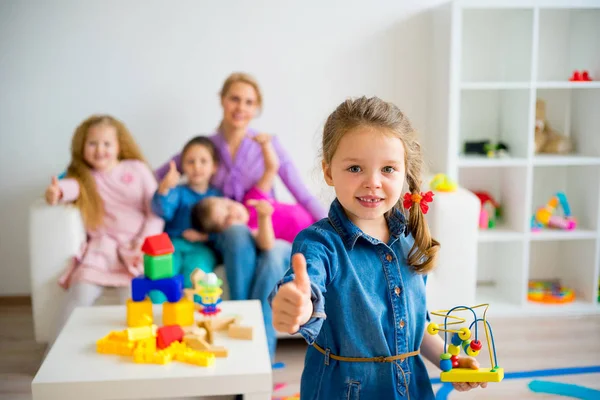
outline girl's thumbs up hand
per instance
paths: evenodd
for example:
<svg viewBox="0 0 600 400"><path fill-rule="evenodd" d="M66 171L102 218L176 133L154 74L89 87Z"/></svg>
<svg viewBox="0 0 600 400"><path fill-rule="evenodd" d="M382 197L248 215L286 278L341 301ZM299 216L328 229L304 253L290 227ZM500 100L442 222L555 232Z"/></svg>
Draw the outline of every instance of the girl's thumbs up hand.
<svg viewBox="0 0 600 400"><path fill-rule="evenodd" d="M46 202L50 205L56 205L62 196L62 192L59 185L58 180L55 176L53 176L50 184L47 188L45 192L45 198Z"/></svg>
<svg viewBox="0 0 600 400"><path fill-rule="evenodd" d="M273 325L277 331L292 334L297 332L310 318L313 312L313 308L311 298L311 290L310 279L307 272L307 266L306 261L303 255L299 253L292 256L292 267L295 275L293 280L281 286L272 303L273 313Z"/></svg>

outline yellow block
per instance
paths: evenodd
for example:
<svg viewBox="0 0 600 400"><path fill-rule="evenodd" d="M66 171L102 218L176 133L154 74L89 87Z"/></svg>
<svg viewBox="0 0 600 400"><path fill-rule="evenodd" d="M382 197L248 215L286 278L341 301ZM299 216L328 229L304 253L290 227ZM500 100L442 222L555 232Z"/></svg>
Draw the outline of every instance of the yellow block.
<svg viewBox="0 0 600 400"><path fill-rule="evenodd" d="M134 302L131 298L127 300L127 327L138 327L152 325L153 319L152 304L149 298L147 297L142 301L138 302Z"/></svg>
<svg viewBox="0 0 600 400"><path fill-rule="evenodd" d="M163 303L163 326L171 325L190 326L194 324L194 303L183 296L180 301L173 303L167 302Z"/></svg>
<svg viewBox="0 0 600 400"><path fill-rule="evenodd" d="M493 372L491 368L481 368L477 370L468 368L454 368L447 372L441 372L440 378L442 382L501 382L504 376L504 368L496 368Z"/></svg>

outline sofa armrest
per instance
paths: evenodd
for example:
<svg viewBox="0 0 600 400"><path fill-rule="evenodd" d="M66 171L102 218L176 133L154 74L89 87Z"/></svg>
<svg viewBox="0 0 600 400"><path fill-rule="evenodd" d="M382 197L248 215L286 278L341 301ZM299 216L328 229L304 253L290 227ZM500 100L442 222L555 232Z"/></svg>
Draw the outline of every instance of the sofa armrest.
<svg viewBox="0 0 600 400"><path fill-rule="evenodd" d="M53 335L55 328L55 322L58 317L58 312L63 305L64 291L58 284L58 279L70 260L78 251L86 238L85 230L78 209L70 205L48 206L43 199L38 199L31 205L29 214L30 234L30 268L32 309L36 342L47 342Z"/></svg>

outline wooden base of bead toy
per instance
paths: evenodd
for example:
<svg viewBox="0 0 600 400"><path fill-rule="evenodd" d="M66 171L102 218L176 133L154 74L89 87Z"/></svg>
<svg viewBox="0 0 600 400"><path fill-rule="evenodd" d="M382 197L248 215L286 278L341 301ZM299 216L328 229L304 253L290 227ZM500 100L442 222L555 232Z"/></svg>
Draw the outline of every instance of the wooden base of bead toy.
<svg viewBox="0 0 600 400"><path fill-rule="evenodd" d="M442 372L439 379L443 382L501 382L504 376L504 368L481 368L477 370L466 368L454 368L447 372Z"/></svg>

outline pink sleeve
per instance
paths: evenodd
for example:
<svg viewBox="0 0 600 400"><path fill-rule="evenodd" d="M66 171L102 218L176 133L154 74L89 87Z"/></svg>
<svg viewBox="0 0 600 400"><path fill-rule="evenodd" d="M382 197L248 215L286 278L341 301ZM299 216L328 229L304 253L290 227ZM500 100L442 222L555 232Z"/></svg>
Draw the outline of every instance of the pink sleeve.
<svg viewBox="0 0 600 400"><path fill-rule="evenodd" d="M252 187L244 196L242 203L245 204L247 200L253 199L262 200L260 199L268 200L270 203L273 199L268 194L262 191L255 187Z"/></svg>
<svg viewBox="0 0 600 400"><path fill-rule="evenodd" d="M164 227L164 220L152 212L151 205L151 201L154 194L157 189L158 184L151 170L143 163L139 161L138 168L138 173L142 182L144 193L143 197L144 199L144 211L146 215L146 220L138 236L141 241L146 237L158 234L162 232Z"/></svg>
<svg viewBox="0 0 600 400"><path fill-rule="evenodd" d="M80 191L79 183L76 179L70 178L65 178L58 181L60 188L62 192L62 196L59 203L66 203L75 201L79 197Z"/></svg>

